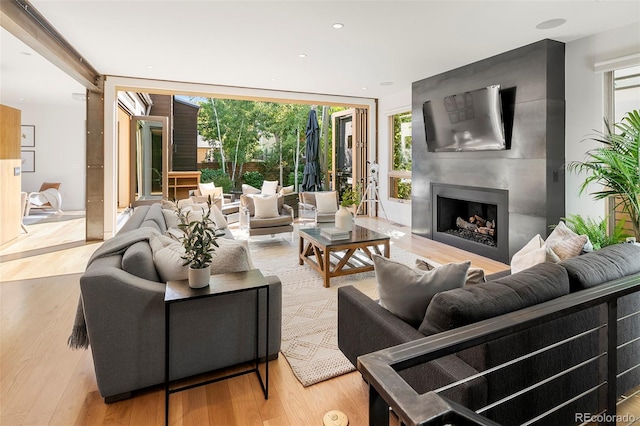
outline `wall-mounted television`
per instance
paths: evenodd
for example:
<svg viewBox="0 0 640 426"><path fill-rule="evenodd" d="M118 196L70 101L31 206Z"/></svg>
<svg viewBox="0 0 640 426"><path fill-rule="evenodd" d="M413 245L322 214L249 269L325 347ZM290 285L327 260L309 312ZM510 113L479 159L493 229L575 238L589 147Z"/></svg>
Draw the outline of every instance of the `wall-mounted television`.
<svg viewBox="0 0 640 426"><path fill-rule="evenodd" d="M507 149L504 127L500 89L500 85L494 85L483 88L449 96L442 99L425 101L423 105L423 112L427 144L428 150L432 152L445 151L467 151L500 150Z"/></svg>

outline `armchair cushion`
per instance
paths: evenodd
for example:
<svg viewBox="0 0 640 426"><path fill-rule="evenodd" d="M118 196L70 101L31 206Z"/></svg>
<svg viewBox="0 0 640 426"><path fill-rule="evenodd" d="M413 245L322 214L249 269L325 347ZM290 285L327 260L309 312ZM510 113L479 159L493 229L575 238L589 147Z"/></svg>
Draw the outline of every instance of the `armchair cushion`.
<svg viewBox="0 0 640 426"><path fill-rule="evenodd" d="M243 195L256 194L260 194L260 189L258 189L247 184L242 184L242 191Z"/></svg>
<svg viewBox="0 0 640 426"><path fill-rule="evenodd" d="M274 195L277 193L278 187L278 181L270 181L264 180L262 186L261 193L265 195Z"/></svg>
<svg viewBox="0 0 640 426"><path fill-rule="evenodd" d="M261 194L253 194L249 195L241 195L240 200L240 205L248 211L250 216L253 217L256 215L254 199L256 197L261 197ZM278 195L277 200L277 208L278 214L282 213L284 202L284 197Z"/></svg>
<svg viewBox="0 0 640 426"><path fill-rule="evenodd" d="M260 196L253 197L253 201L255 209L255 219L265 219L274 218L279 216L278 201L278 197L275 195L268 195L270 196L258 197Z"/></svg>
<svg viewBox="0 0 640 426"><path fill-rule="evenodd" d="M338 210L337 203L337 196L335 191L330 191L326 192L316 192L315 195L316 206L318 213L334 213Z"/></svg>
<svg viewBox="0 0 640 426"><path fill-rule="evenodd" d="M279 192L280 195L290 194L294 193L294 187L293 185L289 185L291 186L282 187Z"/></svg>
<svg viewBox="0 0 640 426"><path fill-rule="evenodd" d="M251 218L251 228L270 228L274 227L290 225L292 223L292 219L291 215L284 215L284 214L276 217L268 218Z"/></svg>
<svg viewBox="0 0 640 426"><path fill-rule="evenodd" d="M223 187L215 187L215 184L212 182L208 183L199 183L198 185L200 193L200 196L204 197L206 203L207 196L211 196L212 200L223 197Z"/></svg>

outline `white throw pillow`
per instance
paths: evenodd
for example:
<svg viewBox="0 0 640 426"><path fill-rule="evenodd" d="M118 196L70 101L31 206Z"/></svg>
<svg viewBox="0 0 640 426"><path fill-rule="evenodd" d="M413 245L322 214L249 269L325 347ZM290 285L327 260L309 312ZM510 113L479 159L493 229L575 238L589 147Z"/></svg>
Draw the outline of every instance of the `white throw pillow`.
<svg viewBox="0 0 640 426"><path fill-rule="evenodd" d="M165 209L163 207L162 211L165 221L167 228L177 228L178 220L177 212L175 210Z"/></svg>
<svg viewBox="0 0 640 426"><path fill-rule="evenodd" d="M388 310L394 315L411 324L419 324L423 321L428 305L435 294L448 290L463 287L465 283L470 261L457 264L451 264L443 265L431 271L423 271L386 258L382 256L373 254L378 293L380 298L380 305Z"/></svg>
<svg viewBox="0 0 640 426"><path fill-rule="evenodd" d="M225 216L223 215L221 211L217 206L213 205L212 206L212 211L210 217L214 222L216 225L218 229L226 229L228 226Z"/></svg>
<svg viewBox="0 0 640 426"><path fill-rule="evenodd" d="M260 189L258 189L247 184L242 184L242 191L243 195L260 194Z"/></svg>
<svg viewBox="0 0 640 426"><path fill-rule="evenodd" d="M316 192L315 194L316 206L318 213L326 214L330 213L334 213L338 211L336 192L334 191L328 191L326 192Z"/></svg>
<svg viewBox="0 0 640 426"><path fill-rule="evenodd" d="M154 264L162 281L166 282L172 280L180 280L188 278L188 266L183 266L184 261L181 257L185 255L185 250L181 243L168 236L162 235L158 235L150 238L149 242L153 255Z"/></svg>
<svg viewBox="0 0 640 426"><path fill-rule="evenodd" d="M289 194L294 192L294 186L292 185L284 187L279 191L280 196L281 195Z"/></svg>
<svg viewBox="0 0 640 426"><path fill-rule="evenodd" d="M255 211L255 217L261 219L265 219L270 218L279 217L277 201L277 195L269 195L267 196L254 196L253 200Z"/></svg>
<svg viewBox="0 0 640 426"><path fill-rule="evenodd" d="M545 244L545 242L539 234L537 234L520 250L512 257L511 264L511 274L516 273L540 263L548 261L556 263L560 261L558 257L550 247Z"/></svg>
<svg viewBox="0 0 640 426"><path fill-rule="evenodd" d="M277 192L278 185L278 181L265 181L267 180L263 181L261 192L265 195L275 195Z"/></svg>
<svg viewBox="0 0 640 426"><path fill-rule="evenodd" d="M566 226L564 222L560 221L546 240L546 245L550 247L561 260L564 260L579 255L589 240L586 235L578 235Z"/></svg>

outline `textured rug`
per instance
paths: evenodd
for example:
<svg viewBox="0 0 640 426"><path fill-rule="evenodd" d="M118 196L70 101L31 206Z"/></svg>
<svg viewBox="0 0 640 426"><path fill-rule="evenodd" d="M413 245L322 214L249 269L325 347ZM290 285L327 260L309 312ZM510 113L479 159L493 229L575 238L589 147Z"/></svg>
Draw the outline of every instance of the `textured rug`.
<svg viewBox="0 0 640 426"><path fill-rule="evenodd" d="M339 349L337 342L337 288L346 285L354 285L370 297L377 298L375 275L374 271L331 279L331 288L324 288L322 279L318 273L306 265L298 265L297 254L297 242L292 244L281 239L273 240L258 240L250 242L252 258L256 267L260 269L264 275L277 275L282 283L282 300L283 308L281 352L290 365L294 373L303 386L308 386L355 370L355 368ZM416 256L392 244L391 258L410 265L414 264Z"/></svg>

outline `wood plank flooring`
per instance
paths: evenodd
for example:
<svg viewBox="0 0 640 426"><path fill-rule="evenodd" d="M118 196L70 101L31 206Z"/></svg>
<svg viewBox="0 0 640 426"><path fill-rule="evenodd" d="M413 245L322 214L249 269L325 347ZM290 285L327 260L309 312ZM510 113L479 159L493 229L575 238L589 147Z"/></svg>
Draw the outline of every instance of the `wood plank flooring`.
<svg viewBox="0 0 640 426"><path fill-rule="evenodd" d="M0 425L162 425L164 421L164 394L162 388L155 388L136 394L134 398L111 404L104 403L97 390L90 351L73 351L67 348L66 341L73 321L79 290L73 282L47 286L37 280L42 277L82 273L91 254L98 248L100 244L84 242L84 218L51 223L28 225L29 233L0 247ZM280 426L321 425L323 414L334 409L346 412L350 425L366 425L368 421L368 390L357 371L305 388L296 380L284 356L270 363L270 398L265 402L259 383L254 375L246 375L171 395L170 425L249 425ZM391 235L393 244L440 263L471 260L473 265L492 273L505 269L507 265L412 235L409 228L378 219L358 218L359 224Z"/></svg>

